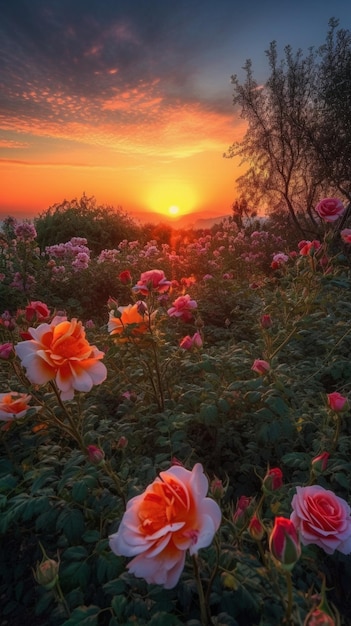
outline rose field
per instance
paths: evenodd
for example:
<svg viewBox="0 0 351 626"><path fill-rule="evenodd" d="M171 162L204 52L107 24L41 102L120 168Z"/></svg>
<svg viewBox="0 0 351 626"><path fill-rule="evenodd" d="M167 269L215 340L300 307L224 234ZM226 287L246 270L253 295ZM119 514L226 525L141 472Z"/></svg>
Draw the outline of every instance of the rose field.
<svg viewBox="0 0 351 626"><path fill-rule="evenodd" d="M326 198L317 205L318 231L307 240L272 227L269 221L252 220L241 229L230 217L208 231L173 232L167 242L156 236L145 241L123 239L115 249L93 250L79 233L71 239L40 248L34 223L9 219L0 236L0 568L1 626L76 626L180 626L279 626L351 625L351 427L349 398L351 391L351 230L340 225L346 209L338 199Z"/></svg>

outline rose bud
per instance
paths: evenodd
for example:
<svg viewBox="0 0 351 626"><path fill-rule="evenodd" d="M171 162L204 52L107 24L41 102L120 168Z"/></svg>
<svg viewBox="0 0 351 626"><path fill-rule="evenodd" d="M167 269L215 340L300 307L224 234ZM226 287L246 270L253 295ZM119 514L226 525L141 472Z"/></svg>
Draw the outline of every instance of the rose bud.
<svg viewBox="0 0 351 626"><path fill-rule="evenodd" d="M281 488L283 483L282 476L282 471L278 468L273 468L268 470L263 480L262 485L263 491L266 493L271 493Z"/></svg>
<svg viewBox="0 0 351 626"><path fill-rule="evenodd" d="M276 560L280 562L283 568L290 571L301 555L301 546L296 529L293 523L290 519L282 517L275 517L274 526L269 539L269 548L272 555Z"/></svg>
<svg viewBox="0 0 351 626"><path fill-rule="evenodd" d="M53 589L56 584L58 580L59 563L52 559L44 559L41 563L37 563L37 566L34 575L36 582L48 590Z"/></svg>
<svg viewBox="0 0 351 626"><path fill-rule="evenodd" d="M312 459L312 469L314 473L319 474L323 472L326 468L330 454L328 452L324 452Z"/></svg>

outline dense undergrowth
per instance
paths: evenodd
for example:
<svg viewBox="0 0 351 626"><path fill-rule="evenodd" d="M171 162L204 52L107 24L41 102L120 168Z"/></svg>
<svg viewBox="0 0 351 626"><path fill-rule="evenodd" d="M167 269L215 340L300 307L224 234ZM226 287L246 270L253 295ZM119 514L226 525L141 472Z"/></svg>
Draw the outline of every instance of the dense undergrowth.
<svg viewBox="0 0 351 626"><path fill-rule="evenodd" d="M0 409L2 428L0 432L0 568L1 626L19 624L24 620L33 625L197 625L201 624L274 626L280 624L351 624L351 556L337 550L329 554L313 541L305 544L292 570L285 570L269 539L277 517L290 518L296 487L318 485L350 504L351 428L348 400L351 385L350 274L346 245L331 257L327 227L319 246L289 248L287 243L264 231L241 232L226 223L217 232L204 234L190 242L174 242L174 246L123 241L118 249L92 257L83 240L62 243L61 250L47 250L43 256L36 246L35 234L4 243L2 254L2 302L6 302L1 319L1 398L10 393L31 394L25 415L9 420ZM219 505L223 519L213 541L192 559L188 555L178 583L170 590L148 582L125 569L129 559L112 551L108 538L117 531L129 500L144 491L160 473L178 465L190 470L200 462L209 481L209 495ZM33 341L33 330L54 324L55 314L83 320L88 344L103 352L107 378L63 401L58 378L41 385L31 365L24 367L20 343ZM146 281L141 289L143 273L159 270L170 284L166 290ZM195 305L174 305L179 315L168 313L176 301L186 295ZM124 324L127 306L137 304L136 317ZM267 486L266 478L274 468L282 479ZM312 622L311 614L318 606L326 621ZM255 533L250 523L254 516L260 521L262 533ZM338 393L345 401L341 411L331 400ZM323 464L313 462L322 455Z"/></svg>

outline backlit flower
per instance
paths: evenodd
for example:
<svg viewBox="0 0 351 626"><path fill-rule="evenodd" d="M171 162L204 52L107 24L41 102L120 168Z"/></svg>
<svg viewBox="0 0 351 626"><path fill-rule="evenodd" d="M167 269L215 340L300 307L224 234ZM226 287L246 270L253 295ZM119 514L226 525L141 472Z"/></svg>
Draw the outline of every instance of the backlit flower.
<svg viewBox="0 0 351 626"><path fill-rule="evenodd" d="M191 299L189 294L183 295L185 296L180 296L172 303L172 307L169 308L167 312L170 317L176 317L186 322L191 321L193 317L192 311L197 308L197 302Z"/></svg>
<svg viewBox="0 0 351 626"><path fill-rule="evenodd" d="M38 301L31 301L30 304L25 307L25 317L27 322L39 321L43 321L47 319L50 315L50 311L45 303Z"/></svg>
<svg viewBox="0 0 351 626"><path fill-rule="evenodd" d="M141 302L141 307L137 301L137 303L119 307L116 311L111 310L109 314L108 331L111 335L118 339L119 342L127 342L133 339L140 339L149 329L150 318L146 311L147 311L145 303Z"/></svg>
<svg viewBox="0 0 351 626"><path fill-rule="evenodd" d="M184 566L186 551L193 555L200 549L209 546L221 522L221 511L216 502L206 496L208 489L208 481L204 474L201 464L196 464L191 472L180 465L172 466L169 470L161 472L159 477L140 495L133 498L128 502L127 509L122 519L118 532L110 536L110 547L115 554L134 558L128 565L129 571L138 577L144 578L147 583L162 585L169 590L177 584Z"/></svg>
<svg viewBox="0 0 351 626"><path fill-rule="evenodd" d="M194 348L201 348L203 344L202 338L200 333L196 331L192 337L188 335L183 338L180 342L180 344L179 344L182 349L191 351Z"/></svg>
<svg viewBox="0 0 351 626"><path fill-rule="evenodd" d="M107 373L105 365L99 361L105 356L96 346L90 345L86 338L84 329L81 323L74 318L70 321L61 317L56 317L50 324L44 323L35 328L28 329L32 339L21 342L15 347L15 351L21 361L30 382L41 385L54 379L61 394L62 400L73 400L74 391L89 392L93 386L101 383L105 380Z"/></svg>
<svg viewBox="0 0 351 626"><path fill-rule="evenodd" d="M319 202L315 208L315 210L322 220L331 223L336 221L345 212L345 208L342 202L337 198L325 198Z"/></svg>
<svg viewBox="0 0 351 626"><path fill-rule="evenodd" d="M29 403L31 399L31 395L11 391L9 392L0 394L0 421L7 421L15 419L19 419L25 416L27 412L30 408Z"/></svg>
<svg viewBox="0 0 351 626"><path fill-rule="evenodd" d="M148 295L152 291L159 293L167 292L171 285L171 281L167 280L163 271L161 270L154 269L141 274L140 278L137 283L132 289L144 295Z"/></svg>

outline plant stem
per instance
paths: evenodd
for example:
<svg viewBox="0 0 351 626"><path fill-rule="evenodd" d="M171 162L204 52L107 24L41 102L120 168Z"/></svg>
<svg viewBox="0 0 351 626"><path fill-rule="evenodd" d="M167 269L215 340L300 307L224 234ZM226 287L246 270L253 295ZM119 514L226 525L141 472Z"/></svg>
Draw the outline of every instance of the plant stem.
<svg viewBox="0 0 351 626"><path fill-rule="evenodd" d="M198 567L197 555L192 556L194 572L198 592L200 609L201 621L202 626L211 626L212 622L208 615L205 597L201 580Z"/></svg>
<svg viewBox="0 0 351 626"><path fill-rule="evenodd" d="M336 424L335 431L331 447L331 451L335 451L339 439L341 424L341 418L339 413L336 413L335 416L336 420Z"/></svg>
<svg viewBox="0 0 351 626"><path fill-rule="evenodd" d="M287 598L286 619L286 623L287 625L291 624L292 605L293 601L293 592L291 572L286 570L285 575L286 575L287 589L288 596Z"/></svg>

